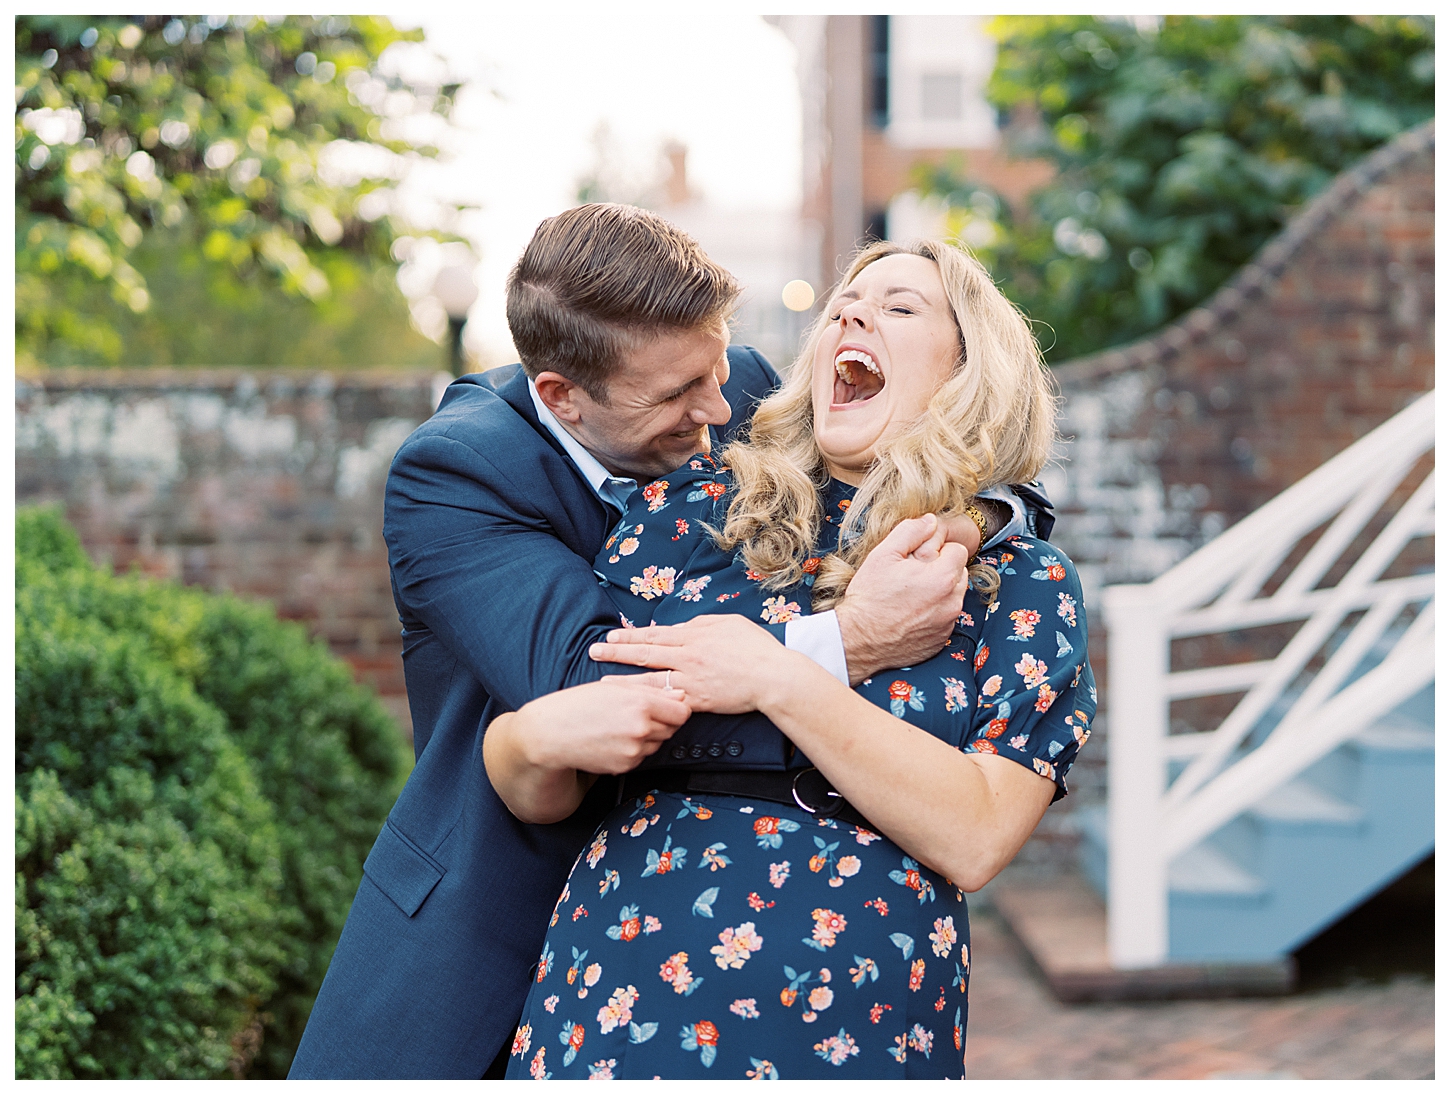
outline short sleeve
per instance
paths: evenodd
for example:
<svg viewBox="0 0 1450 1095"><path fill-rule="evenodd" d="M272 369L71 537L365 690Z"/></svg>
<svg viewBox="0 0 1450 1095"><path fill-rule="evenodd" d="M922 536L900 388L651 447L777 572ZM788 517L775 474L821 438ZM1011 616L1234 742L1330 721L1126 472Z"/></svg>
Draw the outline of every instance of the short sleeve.
<svg viewBox="0 0 1450 1095"><path fill-rule="evenodd" d="M997 570L1002 582L992 604L974 594L967 598L983 616L973 662L977 687L977 704L965 750L1000 755L1016 761L1057 784L1054 801L1067 793L1066 775L1082 745L1087 741L1098 700L1090 666L1081 586L1075 567L1063 552L1038 539L1016 537L979 559Z"/></svg>

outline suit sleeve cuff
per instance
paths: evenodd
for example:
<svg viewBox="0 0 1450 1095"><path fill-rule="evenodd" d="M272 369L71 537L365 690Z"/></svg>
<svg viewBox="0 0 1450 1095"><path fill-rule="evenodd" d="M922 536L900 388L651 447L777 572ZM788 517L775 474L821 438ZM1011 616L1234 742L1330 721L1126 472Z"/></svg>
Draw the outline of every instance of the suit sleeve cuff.
<svg viewBox="0 0 1450 1095"><path fill-rule="evenodd" d="M791 620L785 626L785 646L790 650L804 654L849 687L850 681L838 619L834 610Z"/></svg>

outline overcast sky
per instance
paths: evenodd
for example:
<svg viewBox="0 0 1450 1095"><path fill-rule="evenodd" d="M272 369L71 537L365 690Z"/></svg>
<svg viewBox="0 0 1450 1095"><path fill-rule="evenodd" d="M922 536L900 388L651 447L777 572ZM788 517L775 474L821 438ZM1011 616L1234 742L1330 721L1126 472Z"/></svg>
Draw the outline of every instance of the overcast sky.
<svg viewBox="0 0 1450 1095"><path fill-rule="evenodd" d="M756 15L685 9L655 16L642 13L549 14L520 4L507 9L392 15L397 26L422 26L431 44L473 88L459 98L455 118L462 144L451 163L427 171L427 186L483 207L466 229L480 255L480 297L471 314L467 343L491 365L512 359L503 312L503 278L540 220L573 204L576 181L595 160L591 139L600 122L606 122L632 160L645 164L668 137L688 146L690 179L708 201L726 207L796 208L800 199L800 109L792 47L781 33Z"/></svg>

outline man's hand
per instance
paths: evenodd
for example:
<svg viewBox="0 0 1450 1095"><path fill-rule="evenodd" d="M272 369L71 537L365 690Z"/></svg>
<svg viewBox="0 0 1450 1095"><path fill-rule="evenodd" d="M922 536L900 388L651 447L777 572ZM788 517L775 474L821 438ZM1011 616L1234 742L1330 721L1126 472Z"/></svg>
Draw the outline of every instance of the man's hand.
<svg viewBox="0 0 1450 1095"><path fill-rule="evenodd" d="M491 784L518 819L532 823L552 823L572 815L599 774L614 775L629 771L660 748L692 713L681 691L627 676L615 675L540 697L514 712L497 716L484 735L483 756Z"/></svg>
<svg viewBox="0 0 1450 1095"><path fill-rule="evenodd" d="M865 559L836 608L851 682L854 686L882 669L918 664L940 651L949 639L967 589L968 548L946 538L947 524L932 514L901 522Z"/></svg>

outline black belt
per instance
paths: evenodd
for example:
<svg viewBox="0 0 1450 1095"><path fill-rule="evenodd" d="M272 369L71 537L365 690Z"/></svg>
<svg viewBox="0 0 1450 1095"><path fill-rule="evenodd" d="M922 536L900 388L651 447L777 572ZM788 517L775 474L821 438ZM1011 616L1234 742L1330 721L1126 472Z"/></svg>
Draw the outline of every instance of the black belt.
<svg viewBox="0 0 1450 1095"><path fill-rule="evenodd" d="M795 806L816 817L836 819L867 828L875 827L839 793L816 768L811 767L784 771L701 771L686 769L662 769L636 770L621 777L618 801L640 797L650 791L702 794L735 795Z"/></svg>

